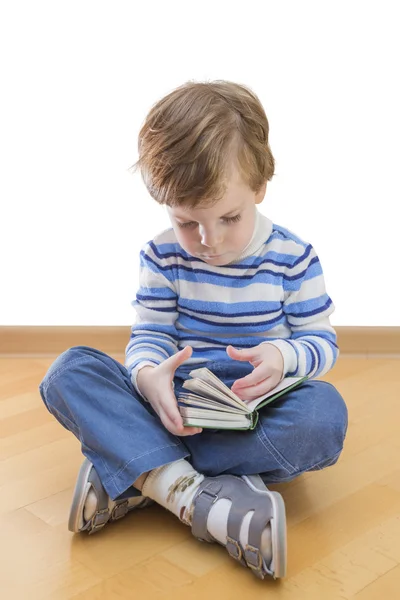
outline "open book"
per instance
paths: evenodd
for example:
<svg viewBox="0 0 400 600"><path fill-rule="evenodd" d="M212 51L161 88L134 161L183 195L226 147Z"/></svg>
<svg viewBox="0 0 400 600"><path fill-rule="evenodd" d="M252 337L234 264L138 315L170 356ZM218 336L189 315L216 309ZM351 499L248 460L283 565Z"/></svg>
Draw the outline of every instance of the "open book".
<svg viewBox="0 0 400 600"><path fill-rule="evenodd" d="M190 392L181 392L178 397L179 410L182 417L184 426L192 426L215 429L246 430L255 428L258 420L258 409L270 403L302 384L309 377L286 377L272 390L260 397L248 402L243 401L213 373L208 368L198 368L190 372L191 379L186 380L182 386Z"/></svg>

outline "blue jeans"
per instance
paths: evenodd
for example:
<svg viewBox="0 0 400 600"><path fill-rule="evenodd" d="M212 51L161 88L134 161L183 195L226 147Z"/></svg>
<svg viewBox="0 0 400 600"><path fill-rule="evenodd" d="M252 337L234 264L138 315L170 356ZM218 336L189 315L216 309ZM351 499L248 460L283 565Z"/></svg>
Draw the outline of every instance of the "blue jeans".
<svg viewBox="0 0 400 600"><path fill-rule="evenodd" d="M88 347L80 346L69 349L59 356L51 366L40 386L40 393L46 406L59 422L79 439L83 454L93 463L110 498L139 494L131 485L143 473L173 461L186 458L196 470L210 477L225 473L240 475L260 474L266 484L288 481L306 471L321 469L335 463L341 452L347 428L347 410L343 398L330 383L311 380L271 405L260 409L258 426L252 431L205 430L194 436L177 437L167 431L150 405L139 397L133 387L125 367L104 353ZM252 371L251 364L232 360L205 365L230 386L237 379ZM177 370L175 380L175 393L178 393L190 369L183 367Z"/></svg>

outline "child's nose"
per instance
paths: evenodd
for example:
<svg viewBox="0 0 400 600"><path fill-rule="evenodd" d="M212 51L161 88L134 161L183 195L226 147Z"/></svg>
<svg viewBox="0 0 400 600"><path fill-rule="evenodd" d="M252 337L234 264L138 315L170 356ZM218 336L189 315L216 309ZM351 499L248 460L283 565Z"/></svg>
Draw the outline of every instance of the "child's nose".
<svg viewBox="0 0 400 600"><path fill-rule="evenodd" d="M216 229L211 230L200 227L200 233L201 241L202 245L212 248L217 248L221 244L222 240L222 236L221 232Z"/></svg>

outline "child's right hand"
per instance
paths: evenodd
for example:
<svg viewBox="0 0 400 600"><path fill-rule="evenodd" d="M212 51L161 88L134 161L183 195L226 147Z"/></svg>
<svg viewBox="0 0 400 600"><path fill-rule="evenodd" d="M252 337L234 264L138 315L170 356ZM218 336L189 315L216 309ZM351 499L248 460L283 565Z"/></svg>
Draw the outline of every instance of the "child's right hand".
<svg viewBox="0 0 400 600"><path fill-rule="evenodd" d="M202 428L192 427L184 427L177 403L172 384L176 369L190 357L192 353L192 348L187 345L184 349L170 357L160 364L154 367L148 366L143 367L139 372L137 378L137 384L139 389L142 394L148 401L159 417L166 429L171 433L178 436L182 436L193 435L201 432Z"/></svg>

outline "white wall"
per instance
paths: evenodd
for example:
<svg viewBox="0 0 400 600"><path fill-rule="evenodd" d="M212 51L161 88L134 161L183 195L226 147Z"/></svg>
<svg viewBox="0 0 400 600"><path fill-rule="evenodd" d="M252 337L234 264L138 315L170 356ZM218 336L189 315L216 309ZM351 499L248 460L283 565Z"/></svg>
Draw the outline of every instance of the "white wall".
<svg viewBox="0 0 400 600"><path fill-rule="evenodd" d="M229 79L250 85L263 101L270 123L270 143L278 165L261 211L314 245L324 268L328 290L337 308L331 322L336 325L400 325L398 268L399 252L397 212L400 193L399 158L400 122L399 63L400 48L396 2L316 1L203 1L197 4L172 0L137 3L133 1L12 1L0 7L1 92L0 97L0 249L1 255L0 325L129 325L134 317L131 305L138 283L138 253L142 244L169 224L164 210L148 196L139 176L127 172L136 159L136 135L150 106L170 90L188 80Z"/></svg>

